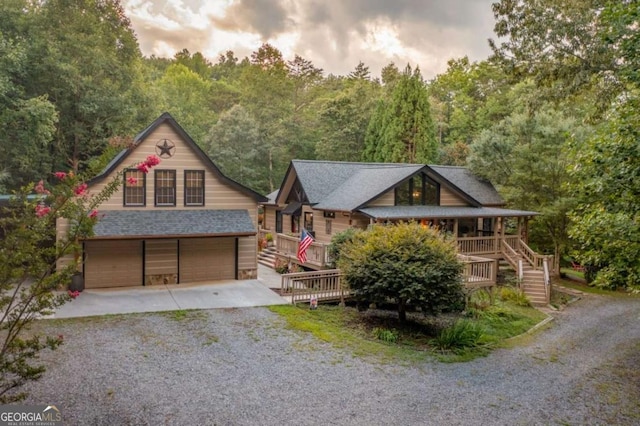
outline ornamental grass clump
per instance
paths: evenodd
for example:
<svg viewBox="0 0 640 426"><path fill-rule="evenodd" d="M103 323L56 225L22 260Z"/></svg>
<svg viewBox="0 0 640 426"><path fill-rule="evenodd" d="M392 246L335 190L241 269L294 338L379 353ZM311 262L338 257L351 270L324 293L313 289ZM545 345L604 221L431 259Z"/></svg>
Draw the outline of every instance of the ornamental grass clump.
<svg viewBox="0 0 640 426"><path fill-rule="evenodd" d="M458 319L453 325L442 330L438 336L431 341L432 345L437 349L444 351L451 351L456 352L462 350L479 346L481 338L483 334L483 328L474 322L466 319Z"/></svg>

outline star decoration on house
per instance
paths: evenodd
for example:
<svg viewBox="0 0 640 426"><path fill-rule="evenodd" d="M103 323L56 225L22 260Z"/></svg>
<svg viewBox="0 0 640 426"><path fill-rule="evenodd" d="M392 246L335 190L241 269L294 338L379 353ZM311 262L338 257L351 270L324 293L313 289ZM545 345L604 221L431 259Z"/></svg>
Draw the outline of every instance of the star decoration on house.
<svg viewBox="0 0 640 426"><path fill-rule="evenodd" d="M164 159L172 157L175 151L175 146L173 142L167 139L163 139L158 141L156 145L156 152L159 157Z"/></svg>

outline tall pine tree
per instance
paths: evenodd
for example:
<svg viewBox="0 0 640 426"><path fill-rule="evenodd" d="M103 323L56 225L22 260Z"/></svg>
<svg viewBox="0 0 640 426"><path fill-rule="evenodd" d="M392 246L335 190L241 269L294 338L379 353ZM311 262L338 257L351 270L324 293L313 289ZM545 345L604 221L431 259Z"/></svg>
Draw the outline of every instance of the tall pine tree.
<svg viewBox="0 0 640 426"><path fill-rule="evenodd" d="M414 71L408 64L402 75L394 87L390 100L381 102L371 119L365 140L364 161L385 162L431 163L437 159L438 148L433 119L431 113L427 90L418 67Z"/></svg>

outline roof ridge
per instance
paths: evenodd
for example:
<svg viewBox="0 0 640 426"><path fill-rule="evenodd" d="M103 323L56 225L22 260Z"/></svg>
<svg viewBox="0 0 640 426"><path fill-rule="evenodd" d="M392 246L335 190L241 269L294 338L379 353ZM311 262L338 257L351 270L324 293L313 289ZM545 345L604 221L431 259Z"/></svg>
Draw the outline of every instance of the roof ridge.
<svg viewBox="0 0 640 426"><path fill-rule="evenodd" d="M321 163L328 164L347 165L372 166L369 168L384 167L423 167L427 164L419 163L403 163L369 162L362 162L344 161L322 160L318 160L294 159L290 162L301 163L310 163L314 164Z"/></svg>
<svg viewBox="0 0 640 426"><path fill-rule="evenodd" d="M446 168L465 169L470 171L468 167L464 166L445 165L440 165L430 164L427 166L431 167Z"/></svg>

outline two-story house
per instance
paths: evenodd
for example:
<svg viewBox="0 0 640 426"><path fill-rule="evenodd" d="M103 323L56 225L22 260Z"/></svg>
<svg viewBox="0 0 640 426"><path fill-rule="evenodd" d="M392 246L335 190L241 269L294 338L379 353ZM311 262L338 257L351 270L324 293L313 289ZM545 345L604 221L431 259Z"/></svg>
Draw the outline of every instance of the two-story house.
<svg viewBox="0 0 640 426"><path fill-rule="evenodd" d="M265 197L223 175L211 160L169 114L165 113L135 138L132 145L119 153L100 174L88 182L90 192L99 192L116 173L123 172L121 189L99 207L100 219L93 230L95 235L82 243L82 272L86 288L137 286L159 284L181 284L226 279L252 279L257 277L256 243L258 203L266 201ZM145 160L150 155L157 155L162 161L147 174L130 166ZM67 225L64 221L58 221L58 233L64 232Z"/></svg>

